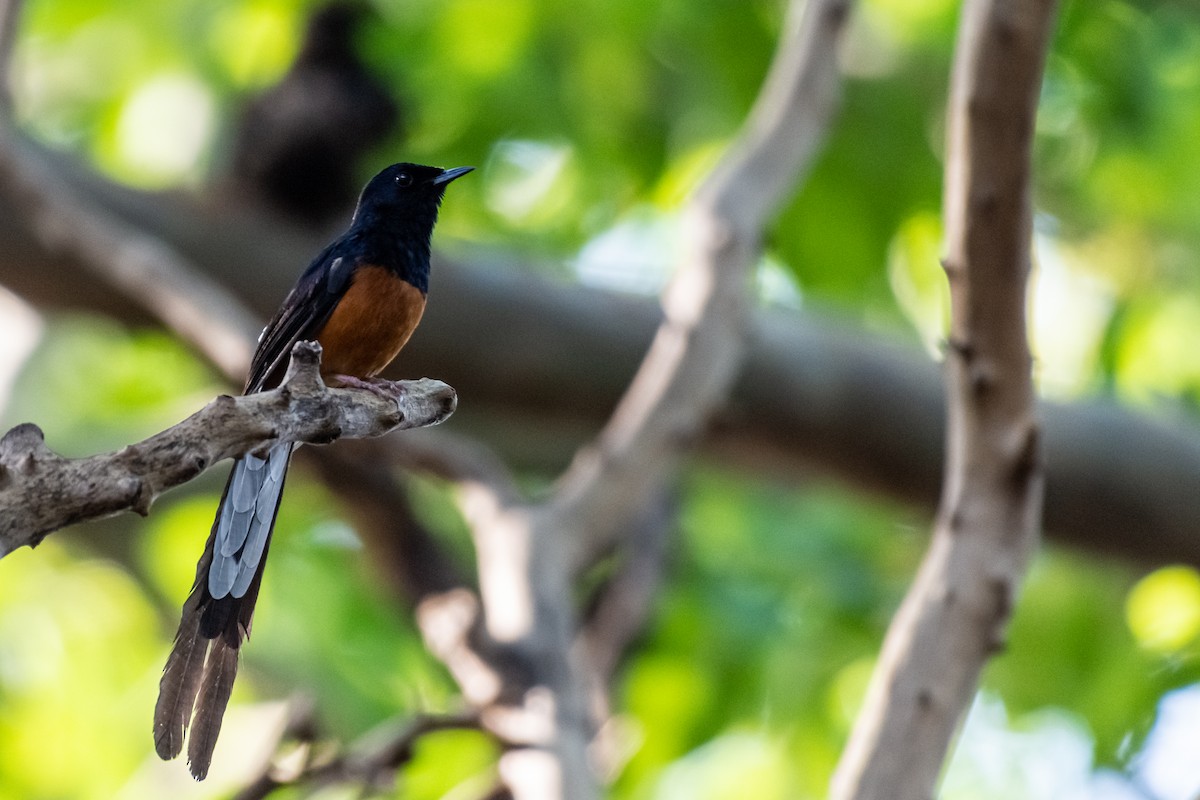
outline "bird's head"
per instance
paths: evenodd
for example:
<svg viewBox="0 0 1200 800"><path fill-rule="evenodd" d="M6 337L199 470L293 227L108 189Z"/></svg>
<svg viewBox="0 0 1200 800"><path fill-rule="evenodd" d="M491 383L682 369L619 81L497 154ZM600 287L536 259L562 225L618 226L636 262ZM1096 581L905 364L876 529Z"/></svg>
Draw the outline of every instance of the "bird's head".
<svg viewBox="0 0 1200 800"><path fill-rule="evenodd" d="M370 218L414 221L428 219L431 227L446 187L452 181L473 170L473 166L449 169L406 163L397 163L386 168L369 181L361 194L355 216L356 222Z"/></svg>

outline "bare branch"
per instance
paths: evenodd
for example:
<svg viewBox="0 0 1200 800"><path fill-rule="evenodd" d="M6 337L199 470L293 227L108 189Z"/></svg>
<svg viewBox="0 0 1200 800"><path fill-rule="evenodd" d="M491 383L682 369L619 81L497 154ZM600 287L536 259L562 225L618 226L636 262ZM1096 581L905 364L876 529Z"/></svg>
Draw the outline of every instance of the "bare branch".
<svg viewBox="0 0 1200 800"><path fill-rule="evenodd" d="M582 649L581 660L588 665L600 686L607 686L616 672L621 659L644 628L654 608L654 602L663 580L670 534L677 518L679 507L677 491L663 491L643 509L641 515L635 519L616 556L619 560L617 567L585 611L580 638L575 645ZM607 715L607 708L597 717L603 720Z"/></svg>
<svg viewBox="0 0 1200 800"><path fill-rule="evenodd" d="M1025 326L1026 281L1029 273L1032 224L1029 180L1035 111L1055 6L1054 0L967 0L959 30L950 107L945 206L949 252L945 262L952 298L951 340L947 358L949 411L946 476L933 540L915 582L892 623L865 702L833 780L832 795L836 800L924 800L932 796L950 740L972 699L985 661L1001 646L1019 587L1037 542L1043 492L1041 452Z"/></svg>
<svg viewBox="0 0 1200 800"><path fill-rule="evenodd" d="M330 754L319 754L314 747L318 736L311 706L303 705L290 719L276 747L277 751L288 742L295 742L302 751L280 762L270 761L258 777L235 796L235 800L263 800L279 789L286 787L308 787L313 789L334 784L356 784L366 790L386 791L395 781L396 772L412 759L417 742L422 736L439 731L459 729L479 729L479 719L473 712L450 714L422 714L407 720L393 720L368 733L343 751Z"/></svg>
<svg viewBox="0 0 1200 800"><path fill-rule="evenodd" d="M390 460L399 465L453 482L462 488L471 487L494 494L496 503L511 505L521 502L522 494L511 472L498 456L481 443L447 431L439 431L434 435L414 434L402 442L392 441L388 443Z"/></svg>
<svg viewBox="0 0 1200 800"><path fill-rule="evenodd" d="M283 385L272 391L237 397L222 396L174 427L114 453L76 459L62 458L45 447L41 430L29 423L10 430L0 441L0 558L20 546L38 544L48 533L72 523L129 510L145 515L158 494L195 477L214 463L282 441L324 443L340 438L376 437L393 430L438 424L454 412L457 400L454 390L442 382L426 379L405 383L406 392L398 405L365 391L326 388L319 376L320 347L314 342L300 342L293 348L291 368Z"/></svg>
<svg viewBox="0 0 1200 800"><path fill-rule="evenodd" d="M619 547L617 567L584 611L580 634L574 645L573 661L582 666L590 686L589 698L592 716L598 723L597 735L592 747L596 769L604 780L616 779L629 754L628 744L612 724L612 711L609 688L624 658L635 641L643 632L654 610L666 567L668 546L679 509L677 493L673 490L660 493L633 522Z"/></svg>
<svg viewBox="0 0 1200 800"><path fill-rule="evenodd" d="M793 2L774 63L741 135L696 194L685 214L687 253L663 300L664 319L639 371L595 445L581 452L563 479L555 500L560 517L590 521L591 535L577 537L576 565L589 561L588 548L603 548L606 540L660 487L660 476L670 474L681 455L703 434L715 410L724 402L741 363L748 323L748 278L759 257L763 231L813 157L832 116L838 94L837 44L850 7L849 0Z"/></svg>

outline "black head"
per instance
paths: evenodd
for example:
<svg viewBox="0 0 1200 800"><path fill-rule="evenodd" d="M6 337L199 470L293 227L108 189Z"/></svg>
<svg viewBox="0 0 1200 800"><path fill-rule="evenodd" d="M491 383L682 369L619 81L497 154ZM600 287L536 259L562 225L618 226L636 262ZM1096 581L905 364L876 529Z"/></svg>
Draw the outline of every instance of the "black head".
<svg viewBox="0 0 1200 800"><path fill-rule="evenodd" d="M453 180L473 170L473 166L444 170L440 168L399 162L387 167L370 180L363 190L355 214L355 222L370 220L406 224L428 222L431 231L446 186Z"/></svg>
<svg viewBox="0 0 1200 800"><path fill-rule="evenodd" d="M430 242L440 203L446 187L453 180L471 171L474 167L461 167L448 170L400 162L386 168L369 181L363 190L350 227L342 240L352 242L357 257L361 260L390 268L423 292L427 291L430 254Z"/></svg>

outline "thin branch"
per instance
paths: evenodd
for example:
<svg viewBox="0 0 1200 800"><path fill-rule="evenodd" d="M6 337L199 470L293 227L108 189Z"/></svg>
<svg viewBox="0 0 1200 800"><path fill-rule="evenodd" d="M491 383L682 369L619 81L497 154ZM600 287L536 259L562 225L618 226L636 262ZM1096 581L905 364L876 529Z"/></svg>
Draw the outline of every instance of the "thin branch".
<svg viewBox="0 0 1200 800"><path fill-rule="evenodd" d="M589 534L577 537L576 566L589 562L593 549L601 548L660 486L658 476L671 473L679 458L701 437L715 411L725 400L742 361L748 325L748 281L760 255L763 232L814 157L835 109L838 92L837 46L851 5L849 0L793 1L775 61L742 133L698 191L685 213L687 251L677 274L663 296L664 319L638 373L595 445L581 452L562 481L555 502L560 517L591 521Z"/></svg>
<svg viewBox="0 0 1200 800"><path fill-rule="evenodd" d="M326 388L319 376L320 346L302 341L293 348L289 373L283 385L272 391L238 397L221 396L191 417L167 430L117 452L77 459L65 459L46 448L41 430L31 424L19 425L0 439L0 558L20 546L38 544L48 533L72 523L129 510L145 515L159 493L192 479L219 460L251 452L277 442L327 443L336 439L378 436L393 430L438 424L453 412L457 402L454 390L442 382L426 379L406 383L406 393L397 404L369 392Z"/></svg>
<svg viewBox="0 0 1200 800"><path fill-rule="evenodd" d="M665 575L668 547L679 508L677 493L669 490L654 499L632 523L615 555L619 561L612 575L602 585L584 613L580 633L574 645L573 661L583 666L590 685L589 699L593 718L599 723L593 747L593 760L600 775L606 782L618 776L629 754L629 746L618 726L613 726L610 687L622 661L651 618Z"/></svg>
<svg viewBox="0 0 1200 800"><path fill-rule="evenodd" d="M294 758L285 759L286 763L270 761L259 776L236 795L234 800L264 800L278 789L289 787L317 788L334 784L357 784L365 789L386 790L394 781L396 772L413 758L417 742L423 736L437 731L479 728L478 716L472 712L452 714L424 714L402 721L392 721L368 733L345 750L329 756L321 756L313 746L318 738L316 723L310 707L303 707L290 719L275 749L280 750L287 742L295 742L301 749L299 764L291 764Z"/></svg>
<svg viewBox="0 0 1200 800"><path fill-rule="evenodd" d="M330 487L345 500L367 546L399 592L415 605L415 615L428 650L446 665L468 703L480 712L480 726L505 741L527 742L529 737L506 708L531 685L531 672L519 653L492 638L484 625L482 603L445 546L414 516L405 490L391 467L401 466L433 474L456 483L458 503L480 546L478 561L481 575L493 575L494 567L486 542L491 541L488 512L508 507L508 501L517 502L517 487L503 465L482 449L452 436L445 440L425 437L413 447L399 446L393 441L358 441L312 460Z"/></svg>
<svg viewBox="0 0 1200 800"><path fill-rule="evenodd" d="M601 587L584 615L580 637L575 646L582 648L581 658L590 668L600 686L606 686L612 681L622 657L644 628L654 609L654 602L664 578L670 534L677 518L679 504L676 491L665 491L652 501L634 521L616 556L619 562L614 572ZM602 709L598 719L607 718L607 709Z"/></svg>
<svg viewBox="0 0 1200 800"><path fill-rule="evenodd" d="M437 431L435 435L414 434L403 441L393 440L387 443L390 458L394 464L456 483L462 488L472 485L495 495L495 501L503 505L511 505L521 502L522 494L512 473L500 458L480 442L446 431Z"/></svg>
<svg viewBox="0 0 1200 800"><path fill-rule="evenodd" d="M974 695L982 667L1003 642L1008 621L1037 540L1043 493L1041 451L1025 325L1025 301L1030 262L1032 219L1029 181L1035 112L1055 8L1054 0L967 0L959 30L950 107L945 203L948 249L945 265L951 288L952 318L947 367L948 431L946 475L933 540L915 582L892 623L863 707L834 777L831 795L836 800L925 800L932 797L951 738Z"/></svg>
<svg viewBox="0 0 1200 800"><path fill-rule="evenodd" d="M520 672L515 659L503 662L483 627L482 608L478 595L467 588L462 587L423 598L416 608L416 619L427 648L437 658L443 662L459 686L465 700L486 715L495 703L506 694L506 687L521 685L513 673ZM525 739L501 728L487 726L485 718L484 726L506 739Z"/></svg>

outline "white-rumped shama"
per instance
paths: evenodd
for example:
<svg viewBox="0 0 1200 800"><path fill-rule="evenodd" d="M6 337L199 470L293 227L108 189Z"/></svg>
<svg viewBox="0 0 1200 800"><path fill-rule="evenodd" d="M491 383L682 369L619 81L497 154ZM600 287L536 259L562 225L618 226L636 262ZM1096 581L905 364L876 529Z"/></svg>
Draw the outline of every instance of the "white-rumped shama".
<svg viewBox="0 0 1200 800"><path fill-rule="evenodd" d="M430 271L430 240L446 185L473 168L443 169L400 162L381 171L364 188L348 230L326 247L304 271L259 339L243 392L252 393L274 388L283 378L294 342L316 339L323 347L322 376L332 385L360 387L386 395L396 390L391 383L376 378L408 341L424 312ZM164 671L153 721L156 751L164 760L179 756L190 723L188 762L196 780L205 778L237 671L240 646L248 635L293 444L281 443L271 447L264 459L249 453L236 461L229 477Z"/></svg>

